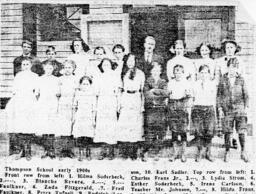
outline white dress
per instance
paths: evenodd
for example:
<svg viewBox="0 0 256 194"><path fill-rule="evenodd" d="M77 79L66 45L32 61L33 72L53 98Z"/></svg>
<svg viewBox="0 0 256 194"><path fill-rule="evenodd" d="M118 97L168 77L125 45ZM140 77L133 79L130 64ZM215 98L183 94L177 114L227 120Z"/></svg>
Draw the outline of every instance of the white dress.
<svg viewBox="0 0 256 194"><path fill-rule="evenodd" d="M63 76L59 78L59 84L60 96L57 111L57 125L55 133L57 135L67 136L71 135L72 131L73 123L73 103L76 87L77 89L77 81L75 76L71 75L72 76Z"/></svg>
<svg viewBox="0 0 256 194"><path fill-rule="evenodd" d="M96 110L97 114L96 119L96 126L95 133L94 142L104 142L110 144L115 144L116 142L117 122L118 97L118 88L120 85L120 80L115 76L114 72L112 72L107 74L105 73L102 74L97 83L97 106Z"/></svg>
<svg viewBox="0 0 256 194"><path fill-rule="evenodd" d="M136 73L136 74L133 80L129 79L129 72L124 76L123 81L123 85L124 91L121 96L121 107L120 114L118 122L118 126L117 139L119 141L128 142L132 142L143 141L144 130L143 129L143 118L144 104L143 89L145 80L145 76L143 72L137 68ZM130 93L128 93L132 91L134 92Z"/></svg>
<svg viewBox="0 0 256 194"><path fill-rule="evenodd" d="M90 91L80 91L80 90L76 92L74 102L74 107L78 108L77 109L75 113L75 118L73 132L74 137L80 137L82 136L89 137L93 138L94 136L95 131L94 126L95 120L95 116L94 112L95 110L96 96L92 89L92 87Z"/></svg>
<svg viewBox="0 0 256 194"><path fill-rule="evenodd" d="M35 133L35 120L34 116L36 111L36 99L35 92L37 87L38 75L30 71L22 71L18 73L14 79L13 86L13 96L8 103L6 107L6 111L7 131L9 133Z"/></svg>
<svg viewBox="0 0 256 194"><path fill-rule="evenodd" d="M76 68L74 72L74 73L77 78L78 79L85 75L86 75L87 69L89 65L89 58L90 58L88 54L84 53L79 53L81 54L74 54L70 55L67 59L73 60L76 64Z"/></svg>
<svg viewBox="0 0 256 194"><path fill-rule="evenodd" d="M37 124L36 133L40 135L41 134L55 134L56 126L57 113L58 101L57 95L59 91L58 78L52 75L51 76L47 76L43 75L44 76L39 77L38 86L38 90L39 96L37 104Z"/></svg>

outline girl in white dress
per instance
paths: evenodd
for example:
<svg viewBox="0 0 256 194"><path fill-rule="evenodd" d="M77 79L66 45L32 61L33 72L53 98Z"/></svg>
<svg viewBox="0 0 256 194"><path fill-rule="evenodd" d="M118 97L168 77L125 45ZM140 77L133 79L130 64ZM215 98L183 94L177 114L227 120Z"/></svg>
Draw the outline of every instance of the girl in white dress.
<svg viewBox="0 0 256 194"><path fill-rule="evenodd" d="M87 74L87 70L89 65L89 54L87 53L90 49L88 45L84 42L84 40L80 38L77 38L73 40L72 43L70 47L73 53L73 54L68 57L67 59L69 60L73 60L76 64L76 69L74 70L74 74L77 78L78 80L83 76Z"/></svg>
<svg viewBox="0 0 256 194"><path fill-rule="evenodd" d="M73 126L73 103L76 87L77 89L77 80L74 74L73 73L76 67L76 65L74 61L70 60L66 60L63 64L64 64L64 74L63 76L59 78L59 101L57 110L58 120L55 134L61 136L61 140L60 142L64 144L61 146L61 150L60 159L65 156L73 158L74 156L72 149L74 145L73 144L72 130Z"/></svg>
<svg viewBox="0 0 256 194"><path fill-rule="evenodd" d="M31 71L32 64L30 58L23 58L21 65L22 71L18 73L14 79L13 86L13 96L7 105L6 109L7 121L7 131L12 134L16 132L16 140L14 143L18 147L20 152L16 157L17 160L22 157L26 157L29 161L31 158L31 143L34 138L35 128L34 130L35 125L34 116L36 109L36 96L35 92L37 87L38 75ZM10 145L12 147L14 146Z"/></svg>
<svg viewBox="0 0 256 194"><path fill-rule="evenodd" d="M57 77L53 75L54 69L54 65L53 63L49 61L43 65L44 73L41 77L39 77L38 85L37 98L38 96L37 109L37 127L36 131L37 135L43 135L42 138L42 142L44 146L45 150L45 152L43 156L42 154L42 159L48 156L51 158L55 158L54 144L55 140L56 121L57 115L58 100L57 95L59 91L58 84L58 79Z"/></svg>
<svg viewBox="0 0 256 194"><path fill-rule="evenodd" d="M96 114L95 110L96 102L96 97L93 86L92 85L92 80L89 76L84 76L80 79L79 83L80 85L78 90L76 91L74 101L73 107L74 109L74 124L73 133L74 137L77 137L77 142L79 149L79 156L78 161L82 161L82 154L84 147L86 150L86 155L87 159L91 160L90 148L90 144L92 143L95 131L95 118Z"/></svg>
<svg viewBox="0 0 256 194"><path fill-rule="evenodd" d="M95 133L94 142L99 143L106 143L108 148L108 158L113 160L114 154L114 144L116 144L117 121L118 101L120 81L119 77L117 77L114 71L114 65L112 61L108 58L104 58L101 62L98 67L99 67L101 73L98 80L97 85L96 93L97 97L96 120L96 126ZM103 159L105 156L101 155L100 159Z"/></svg>
<svg viewBox="0 0 256 194"><path fill-rule="evenodd" d="M122 142L126 142L124 146L131 149L128 149L131 159L137 159L137 152L138 146L137 142L143 141L144 130L143 129L143 121L144 101L143 90L145 79L144 73L135 66L135 56L129 53L124 60L124 67L122 72L122 76L123 91L121 96L120 113L118 124L118 141Z"/></svg>

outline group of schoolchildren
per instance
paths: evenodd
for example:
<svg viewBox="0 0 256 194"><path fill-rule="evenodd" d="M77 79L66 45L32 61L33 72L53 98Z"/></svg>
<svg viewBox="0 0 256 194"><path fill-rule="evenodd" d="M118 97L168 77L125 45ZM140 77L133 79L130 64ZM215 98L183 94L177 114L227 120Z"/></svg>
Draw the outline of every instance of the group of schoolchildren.
<svg viewBox="0 0 256 194"><path fill-rule="evenodd" d="M71 46L73 53L61 64L53 57L56 53L54 47L50 46L45 53L50 57L42 63L36 63L37 59L24 49L23 55L14 61L14 71L13 95L6 107L6 129L10 136L11 154L16 154L16 159L23 157L31 159L31 144L36 142L44 146L43 158L47 157L54 158L58 155L60 159L66 157L75 158L74 147L79 147L78 161L82 161L84 156L88 159L92 158L91 148L98 145L100 152L98 159L114 159L118 153L122 158L126 158L147 160L147 154L152 147L156 150L155 159L159 160L159 153L164 146L169 152L169 161L173 161L180 157L182 162L186 162L187 132L195 136L198 149L196 159L197 163L202 159L206 148L205 158L210 161L215 161L211 153L212 139L216 133L217 120L220 120L224 137L225 152L224 161L229 162L233 130L237 131L241 148L241 159L248 163L248 157L245 151L245 136L247 129L248 93L246 88L242 60L235 54L240 50L235 40L224 40L223 45L225 56L215 60L211 58L212 48L209 44L203 43L197 49L200 59L193 60L185 57L185 44L181 39L174 42L173 49L176 55L165 64L161 63L159 59L154 52L156 42L153 36L147 36L144 43L145 53L140 58L130 53L125 55L123 45L117 44L112 48L114 59L107 56L104 47L96 47L93 53L95 57L91 61L88 52L89 48L82 39L75 39ZM164 144L170 131L171 143ZM31 43L24 41L22 47L26 46L31 48Z"/></svg>

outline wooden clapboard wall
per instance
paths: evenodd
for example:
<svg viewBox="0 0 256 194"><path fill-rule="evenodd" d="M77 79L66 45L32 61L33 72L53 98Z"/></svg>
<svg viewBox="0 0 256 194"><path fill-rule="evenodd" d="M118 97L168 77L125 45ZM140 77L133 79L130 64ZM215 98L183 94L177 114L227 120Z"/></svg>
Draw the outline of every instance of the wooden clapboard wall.
<svg viewBox="0 0 256 194"><path fill-rule="evenodd" d="M21 47L21 43L23 38L23 9L22 11L23 5L21 4L9 4L5 3L1 5L1 48L0 71L0 97L2 98L11 96L11 87L13 79L13 62L14 58L20 55L22 51Z"/></svg>

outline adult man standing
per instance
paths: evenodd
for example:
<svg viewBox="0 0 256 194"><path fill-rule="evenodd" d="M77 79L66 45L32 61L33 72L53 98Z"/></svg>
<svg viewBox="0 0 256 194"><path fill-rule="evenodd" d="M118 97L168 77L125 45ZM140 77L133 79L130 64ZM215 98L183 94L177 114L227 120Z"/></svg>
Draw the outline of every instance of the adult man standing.
<svg viewBox="0 0 256 194"><path fill-rule="evenodd" d="M162 65L164 65L164 61L162 57L161 56L154 53L154 51L156 44L155 38L152 36L148 36L145 38L144 45L144 51L143 55L139 56L138 59L138 64L140 69L145 73L145 77L147 78L149 77L151 73L150 73L153 67L153 62L156 62L162 66L162 68L163 72L161 77L164 78L166 77L166 68Z"/></svg>
<svg viewBox="0 0 256 194"><path fill-rule="evenodd" d="M21 63L24 58L28 58L31 59L32 64L32 68L31 69L33 72L39 74L37 75L42 75L43 73L43 69L39 60L37 57L31 54L32 48L32 42L28 40L23 40L22 45L22 55L14 59L13 63L14 65L14 76L19 72L21 71Z"/></svg>

